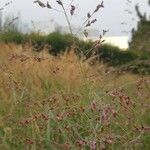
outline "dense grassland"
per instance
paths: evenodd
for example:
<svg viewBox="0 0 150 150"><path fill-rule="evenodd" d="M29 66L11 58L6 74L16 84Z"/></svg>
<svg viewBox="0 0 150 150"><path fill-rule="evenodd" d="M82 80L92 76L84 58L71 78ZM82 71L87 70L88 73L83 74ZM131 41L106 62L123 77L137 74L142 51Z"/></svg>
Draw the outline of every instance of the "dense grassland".
<svg viewBox="0 0 150 150"><path fill-rule="evenodd" d="M129 150L141 150L150 150L150 76L143 76L122 72L117 72L111 67L106 67L104 64L100 63L90 66L87 60L83 62L82 59L78 59L73 50L71 50L63 55L59 55L56 57L48 54L48 48L40 52L33 51L33 47L27 44L23 46L12 44L1 44L0 45L0 149L5 150L20 150L24 149L55 150L76 150L80 149L87 150L96 150L109 149L120 150L124 149Z"/></svg>
<svg viewBox="0 0 150 150"><path fill-rule="evenodd" d="M83 41L83 40L73 36L70 34L65 34L58 32L53 32L47 35L35 32L27 33L29 34L24 34L18 31L8 31L6 32L2 32L0 35L0 42L8 43L12 43L26 45L26 43L30 43L30 45L32 45L34 51L39 52L46 48L48 52L49 53L54 56L56 56L62 54L66 52L66 49L71 49L72 45L76 45L76 49L75 53L80 57L85 57L85 59L89 59L89 58L93 57L93 52L92 50L95 44L95 41L89 41L91 40ZM101 60L98 62L102 62L108 65L119 69L120 70L126 71L139 74L150 74L150 52L143 49L144 50L134 49L129 49L126 51L124 51L112 45L102 44L98 50L97 48L96 56L94 56L97 60Z"/></svg>

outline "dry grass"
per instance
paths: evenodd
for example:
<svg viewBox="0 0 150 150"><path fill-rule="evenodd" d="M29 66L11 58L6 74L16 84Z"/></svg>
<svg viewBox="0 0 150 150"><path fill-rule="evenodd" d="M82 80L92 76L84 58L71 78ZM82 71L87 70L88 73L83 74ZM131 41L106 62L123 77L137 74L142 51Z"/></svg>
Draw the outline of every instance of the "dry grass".
<svg viewBox="0 0 150 150"><path fill-rule="evenodd" d="M12 44L7 45L3 44L0 44L0 122L0 149L19 149L50 149L57 150L62 149L66 150L85 149L97 150L104 149L149 149L149 140L150 124L149 111L150 89L149 85L150 79L149 77L142 77L130 74L118 74L114 72L112 68L108 68L102 64L98 64L92 67L86 62L81 62L74 53L73 50L62 56L55 57L48 55L46 50L40 53L33 52L31 46L27 45L23 47Z"/></svg>

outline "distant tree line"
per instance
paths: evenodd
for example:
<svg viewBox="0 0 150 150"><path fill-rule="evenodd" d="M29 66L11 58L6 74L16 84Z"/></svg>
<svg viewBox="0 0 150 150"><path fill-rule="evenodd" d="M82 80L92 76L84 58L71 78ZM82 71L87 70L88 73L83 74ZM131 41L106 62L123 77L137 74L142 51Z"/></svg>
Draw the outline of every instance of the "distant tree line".
<svg viewBox="0 0 150 150"><path fill-rule="evenodd" d="M136 5L135 8L137 13L138 19L139 17L138 25L136 31L134 28L132 31L132 38L130 43L129 41L129 46L131 50L135 50L137 51L139 50L142 51L140 50L145 51L149 51L150 53L150 15L149 17L147 13L142 14L142 13L139 9L139 5ZM150 7L150 0L148 0L148 4Z"/></svg>

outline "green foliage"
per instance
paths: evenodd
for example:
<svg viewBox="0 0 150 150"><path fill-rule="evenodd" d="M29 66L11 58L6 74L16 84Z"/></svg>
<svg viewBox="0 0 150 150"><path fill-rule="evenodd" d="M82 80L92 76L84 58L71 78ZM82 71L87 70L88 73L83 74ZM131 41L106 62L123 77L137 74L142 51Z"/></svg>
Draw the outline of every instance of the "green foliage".
<svg viewBox="0 0 150 150"><path fill-rule="evenodd" d="M59 32L53 32L46 36L46 43L47 43L52 46L52 50L49 52L51 53L55 55L56 55L66 50L67 48L72 46L73 45L74 37L70 34L62 34Z"/></svg>
<svg viewBox="0 0 150 150"><path fill-rule="evenodd" d="M2 32L0 35L0 41L3 42L7 43L11 42L19 44L24 42L25 38L25 34L24 36L21 32L15 31L9 31L5 32Z"/></svg>
<svg viewBox="0 0 150 150"><path fill-rule="evenodd" d="M138 29L135 31L133 30L132 34L132 38L130 44L129 42L130 49L135 51L139 50L144 51L150 51L150 31L149 33L150 29L150 21L140 21L138 25Z"/></svg>
<svg viewBox="0 0 150 150"><path fill-rule="evenodd" d="M0 80L2 84L0 87L0 97L1 101L0 106L0 149L22 150L23 149L40 149L44 150L57 149L74 149L72 150L81 149L104 149L149 149L149 125L150 121L149 108L149 85L150 79L147 77L140 78L140 76L131 74L120 75L112 70L110 68L109 73L104 71L108 68L96 66L94 69L85 63L79 62L70 54L63 56L53 58L51 57L47 60L37 61L35 58L39 56L32 55L32 52L27 54L23 50L19 52L20 46L13 45L5 50L5 43L3 47L5 57L1 52L0 57L5 59L0 62L1 66L5 65L0 71ZM22 61L22 58L18 57L10 60L11 52L17 56L29 57L29 59Z"/></svg>
<svg viewBox="0 0 150 150"><path fill-rule="evenodd" d="M25 37L25 39L23 43L27 43L30 42L32 44L35 51L41 51L46 43L46 36L39 34L41 33L31 32L30 34L26 34ZM20 44L22 44L21 42Z"/></svg>
<svg viewBox="0 0 150 150"><path fill-rule="evenodd" d="M144 51L149 51L150 53L150 31L149 33L150 29L150 19L149 21L150 16L148 19L146 13L144 15L140 12L139 7L137 4L135 7L137 14L137 15L139 19L137 30L133 29L132 32L132 38L130 43L129 41L129 45L130 49L135 51L139 50Z"/></svg>
<svg viewBox="0 0 150 150"><path fill-rule="evenodd" d="M63 34L59 32L54 32L47 35L43 35L40 33L32 32L28 34L24 34L18 31L9 31L5 32L0 33L0 41L3 42L9 43L10 42L20 44L24 44L28 42L32 43L34 51L39 51L43 50L45 46L48 46L49 53L53 55L57 55L61 54L66 51L66 50L71 48L71 46L75 44L77 49L76 48L76 52L79 57L86 56L87 59L93 57L92 52L93 54L93 50L92 50L94 43L93 41L86 41L80 40L76 37L74 37L70 34ZM132 50L123 51L117 47L111 45L105 44L103 44L98 51L97 56L98 54L98 60L108 64L109 66L118 67L120 68L120 66L127 69L124 70L130 70L130 72L132 67L132 72L137 73L142 72L150 73L149 69L149 64L145 63L145 60L149 60L150 58L150 52L148 51L142 51L137 48L137 50L136 51ZM141 71L141 69L143 70L145 71Z"/></svg>
<svg viewBox="0 0 150 150"><path fill-rule="evenodd" d="M150 73L150 64L149 60L142 60L138 59L138 60L133 61L123 65L118 68L119 70L131 72L137 74L142 74L149 75Z"/></svg>
<svg viewBox="0 0 150 150"><path fill-rule="evenodd" d="M99 55L100 59L104 61L105 62L106 62L110 65L111 65L115 66L124 64L132 61L136 59L137 57L137 55L132 52L128 51L122 51L117 47L105 44L105 45L102 46L99 50Z"/></svg>
<svg viewBox="0 0 150 150"><path fill-rule="evenodd" d="M138 50L136 51L132 51L133 53L137 55L140 60L149 60L150 58L150 52L148 51L142 51Z"/></svg>
<svg viewBox="0 0 150 150"><path fill-rule="evenodd" d="M85 53L90 50L93 46L93 42L90 40L86 41L80 40L78 43L78 52L79 52L83 51L81 52Z"/></svg>
<svg viewBox="0 0 150 150"><path fill-rule="evenodd" d="M31 44L38 44L39 45L44 44L44 43L46 39L47 38L43 35L42 35L39 33L32 32L32 33L26 35L26 41L24 42L28 42L29 41L33 43Z"/></svg>

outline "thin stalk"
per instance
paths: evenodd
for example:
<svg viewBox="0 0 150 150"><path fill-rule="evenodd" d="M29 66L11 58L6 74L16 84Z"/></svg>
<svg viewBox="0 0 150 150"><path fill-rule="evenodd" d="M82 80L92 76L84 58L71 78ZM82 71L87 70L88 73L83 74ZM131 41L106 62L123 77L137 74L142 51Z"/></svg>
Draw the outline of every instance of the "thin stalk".
<svg viewBox="0 0 150 150"><path fill-rule="evenodd" d="M75 35L76 36L82 29L83 27L84 29L84 26L90 19L95 13L94 11L91 15L91 17L86 19L79 28Z"/></svg>
<svg viewBox="0 0 150 150"><path fill-rule="evenodd" d="M54 8L51 9L60 13L63 13L64 15L64 12Z"/></svg>
<svg viewBox="0 0 150 150"><path fill-rule="evenodd" d="M71 0L70 4L68 5L67 10L69 9L69 8L72 4L74 0Z"/></svg>
<svg viewBox="0 0 150 150"><path fill-rule="evenodd" d="M65 8L62 2L62 5L61 5L64 12L65 17L68 24L69 29L71 34L73 35L73 34L70 21Z"/></svg>

